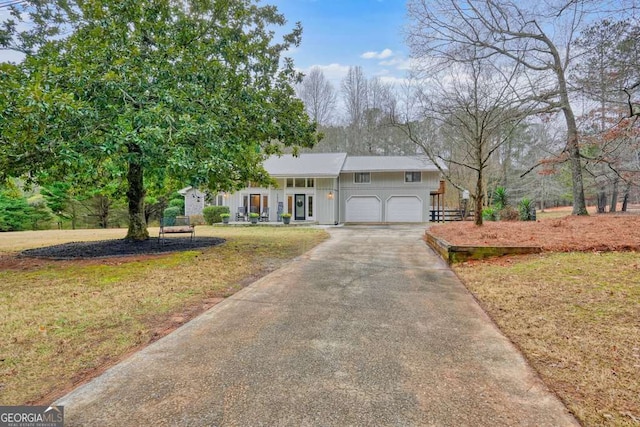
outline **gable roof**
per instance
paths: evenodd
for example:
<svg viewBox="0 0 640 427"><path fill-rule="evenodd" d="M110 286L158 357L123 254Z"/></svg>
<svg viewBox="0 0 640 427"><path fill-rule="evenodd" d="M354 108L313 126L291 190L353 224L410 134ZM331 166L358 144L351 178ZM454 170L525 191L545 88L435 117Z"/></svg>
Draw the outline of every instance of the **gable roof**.
<svg viewBox="0 0 640 427"><path fill-rule="evenodd" d="M337 177L340 173L345 162L346 153L303 153L296 157L291 155L273 156L269 157L263 164L264 168L271 176L278 177L298 177L302 176L309 177Z"/></svg>
<svg viewBox="0 0 640 427"><path fill-rule="evenodd" d="M438 171L438 168L425 156L348 156L341 171L343 172L370 172L383 171L387 172L408 171Z"/></svg>

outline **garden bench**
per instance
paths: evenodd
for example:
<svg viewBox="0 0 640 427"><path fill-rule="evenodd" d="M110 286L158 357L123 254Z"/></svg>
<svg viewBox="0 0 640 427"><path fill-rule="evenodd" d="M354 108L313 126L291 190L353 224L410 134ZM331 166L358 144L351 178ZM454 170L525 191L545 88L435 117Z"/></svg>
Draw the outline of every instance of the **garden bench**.
<svg viewBox="0 0 640 427"><path fill-rule="evenodd" d="M189 233L192 241L195 233L195 226L190 224L189 217L185 216L184 217L168 218L160 218L159 241L164 244L165 234L172 234L176 233L185 234Z"/></svg>

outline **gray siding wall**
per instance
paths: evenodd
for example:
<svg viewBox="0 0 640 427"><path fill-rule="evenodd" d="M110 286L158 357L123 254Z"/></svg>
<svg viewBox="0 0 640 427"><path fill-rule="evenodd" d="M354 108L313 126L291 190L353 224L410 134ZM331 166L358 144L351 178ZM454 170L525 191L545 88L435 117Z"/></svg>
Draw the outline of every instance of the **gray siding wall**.
<svg viewBox="0 0 640 427"><path fill-rule="evenodd" d="M202 215L203 209L205 206L205 194L197 189L191 189L186 192L184 197L185 203L185 215Z"/></svg>
<svg viewBox="0 0 640 427"><path fill-rule="evenodd" d="M338 206L339 202L337 180L336 178L318 178L316 181L316 221L320 224L327 224L332 225L338 223Z"/></svg>
<svg viewBox="0 0 640 427"><path fill-rule="evenodd" d="M422 172L422 181L419 183L404 183L404 172L371 172L371 182L366 184L358 184L354 183L354 173L344 173L340 174L340 204L339 208L340 212L339 222L345 222L346 202L351 196L376 196L381 200L382 210L382 222L386 222L386 204L389 198L393 196L405 196L409 195L418 197L422 200L423 210L422 214L423 222L428 222L431 202L429 192L435 190L439 187L439 172Z"/></svg>

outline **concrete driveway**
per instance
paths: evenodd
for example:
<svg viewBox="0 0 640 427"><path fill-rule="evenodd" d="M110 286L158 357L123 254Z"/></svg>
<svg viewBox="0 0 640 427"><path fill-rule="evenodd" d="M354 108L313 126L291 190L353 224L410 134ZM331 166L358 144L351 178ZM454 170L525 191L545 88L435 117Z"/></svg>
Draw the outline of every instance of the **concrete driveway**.
<svg viewBox="0 0 640 427"><path fill-rule="evenodd" d="M512 344L501 334L448 267L422 242L423 226L396 226L388 227L347 227L330 229L331 239L229 298L191 322L56 402L65 406L65 426L280 426L331 426L426 425L449 426L560 426L577 424L561 403L549 393Z"/></svg>

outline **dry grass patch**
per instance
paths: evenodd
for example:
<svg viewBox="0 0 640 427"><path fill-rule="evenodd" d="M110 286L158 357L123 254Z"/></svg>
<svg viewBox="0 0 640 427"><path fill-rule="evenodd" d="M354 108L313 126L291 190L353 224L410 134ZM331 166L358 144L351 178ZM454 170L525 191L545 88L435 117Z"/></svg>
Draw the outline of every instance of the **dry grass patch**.
<svg viewBox="0 0 640 427"><path fill-rule="evenodd" d="M640 282L640 252L607 253L560 253L508 258L481 262L471 262L454 266L456 272L463 280L503 331L523 352L550 388L555 391L584 425L640 426Z"/></svg>
<svg viewBox="0 0 640 427"><path fill-rule="evenodd" d="M215 228L203 226L196 230L200 236L215 236L227 239L226 244L203 250L169 254L76 261L21 260L17 263L4 262L5 268L0 270L0 334L3 338L0 344L0 404L15 405L30 402L50 402L61 392L106 364L111 363L139 346L147 344L214 304L218 299L228 296L291 259L307 251L329 236L319 229L272 227ZM43 233L43 240L49 244L105 238L105 234L86 231ZM0 250L5 260L16 256L8 251L8 241L3 238ZM41 246L36 235L28 235L32 247ZM105 230L114 238L122 238L124 231ZM16 249L26 249L22 244L16 243Z"/></svg>

